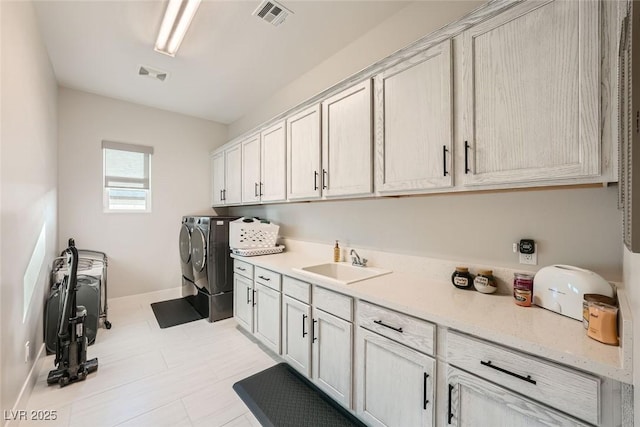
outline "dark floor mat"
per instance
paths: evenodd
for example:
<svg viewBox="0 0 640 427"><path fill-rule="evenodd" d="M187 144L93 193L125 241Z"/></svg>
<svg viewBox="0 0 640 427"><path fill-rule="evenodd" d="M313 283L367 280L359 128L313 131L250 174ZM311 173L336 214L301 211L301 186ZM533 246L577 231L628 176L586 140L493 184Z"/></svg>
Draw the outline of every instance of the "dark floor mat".
<svg viewBox="0 0 640 427"><path fill-rule="evenodd" d="M152 302L151 306L159 325L162 329L190 322L205 318L187 301L186 297L177 299L153 303Z"/></svg>
<svg viewBox="0 0 640 427"><path fill-rule="evenodd" d="M305 426L312 427L364 426L365 425L334 401L302 375L285 363L281 363L233 384L233 388L263 426L284 427L288 426L295 427Z"/></svg>

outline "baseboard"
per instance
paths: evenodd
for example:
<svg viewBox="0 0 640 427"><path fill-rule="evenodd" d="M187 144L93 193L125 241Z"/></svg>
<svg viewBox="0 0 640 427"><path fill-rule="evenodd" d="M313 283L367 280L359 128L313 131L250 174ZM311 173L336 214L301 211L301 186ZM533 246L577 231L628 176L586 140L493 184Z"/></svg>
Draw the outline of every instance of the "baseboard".
<svg viewBox="0 0 640 427"><path fill-rule="evenodd" d="M46 354L44 342L42 343L35 360L22 387L17 399L12 410L12 414L17 414L19 409L24 409L31 395L39 374L42 362ZM5 421L4 427L11 427L19 425L19 420L12 420L10 419Z"/></svg>

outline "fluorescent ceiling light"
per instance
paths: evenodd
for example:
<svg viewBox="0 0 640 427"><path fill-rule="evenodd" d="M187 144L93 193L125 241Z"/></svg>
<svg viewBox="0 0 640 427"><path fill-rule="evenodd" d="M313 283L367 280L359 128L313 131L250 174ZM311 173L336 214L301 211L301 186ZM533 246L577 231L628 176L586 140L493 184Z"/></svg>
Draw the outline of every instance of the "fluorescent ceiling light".
<svg viewBox="0 0 640 427"><path fill-rule="evenodd" d="M176 53L202 0L169 0L154 49L156 51L173 57Z"/></svg>

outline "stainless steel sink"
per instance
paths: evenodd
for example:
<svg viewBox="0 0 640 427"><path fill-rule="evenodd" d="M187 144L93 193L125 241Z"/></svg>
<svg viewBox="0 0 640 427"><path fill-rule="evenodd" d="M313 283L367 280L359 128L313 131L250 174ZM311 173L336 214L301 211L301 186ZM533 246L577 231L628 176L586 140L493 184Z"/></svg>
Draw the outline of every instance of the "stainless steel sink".
<svg viewBox="0 0 640 427"><path fill-rule="evenodd" d="M294 268L293 270L310 277L328 279L341 284L349 284L390 273L390 270L368 267L353 266L348 263L325 263L298 268Z"/></svg>

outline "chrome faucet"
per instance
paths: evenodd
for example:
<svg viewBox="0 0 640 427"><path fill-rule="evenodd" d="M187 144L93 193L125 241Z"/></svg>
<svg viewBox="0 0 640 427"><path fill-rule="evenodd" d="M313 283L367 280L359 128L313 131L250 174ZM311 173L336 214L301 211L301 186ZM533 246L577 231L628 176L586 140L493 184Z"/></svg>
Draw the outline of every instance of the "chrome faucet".
<svg viewBox="0 0 640 427"><path fill-rule="evenodd" d="M361 259L355 249L351 249L350 254L352 260L352 264L353 266L366 267L366 264L368 260L364 258Z"/></svg>

